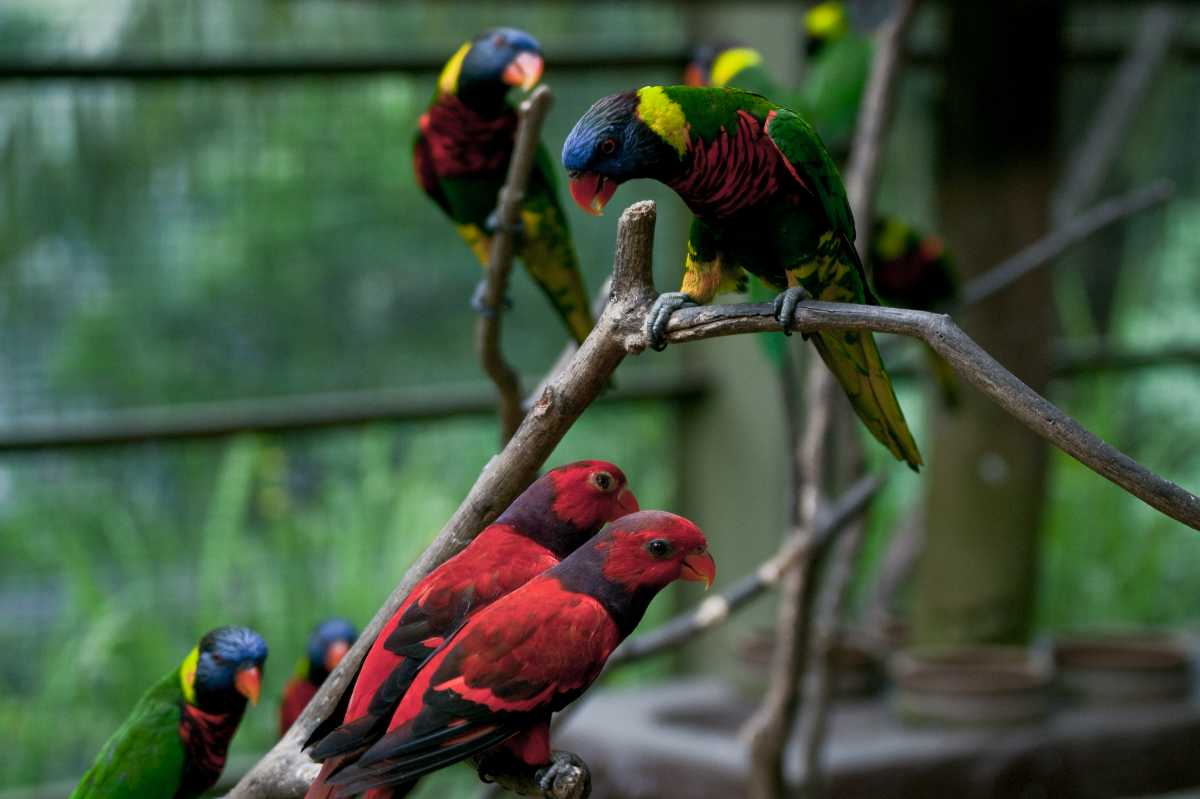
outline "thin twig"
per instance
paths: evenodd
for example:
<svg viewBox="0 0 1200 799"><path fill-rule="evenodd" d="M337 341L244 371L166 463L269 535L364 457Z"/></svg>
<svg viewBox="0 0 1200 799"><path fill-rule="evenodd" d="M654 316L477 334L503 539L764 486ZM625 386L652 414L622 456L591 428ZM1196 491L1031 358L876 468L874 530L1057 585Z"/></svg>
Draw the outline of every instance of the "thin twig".
<svg viewBox="0 0 1200 799"><path fill-rule="evenodd" d="M499 395L499 413L502 443L507 443L519 425L523 416L518 375L505 359L501 347L501 328L503 306L506 301L508 280L513 260L516 228L520 220L520 208L536 158L542 125L553 101L550 89L543 84L520 104L513 154L509 164L505 183L499 193L496 211L496 229L493 233L483 301L488 311L480 315L476 327L476 345L482 367L495 384Z"/></svg>
<svg viewBox="0 0 1200 799"><path fill-rule="evenodd" d="M1081 146L1077 148L1066 169L1053 203L1052 218L1058 224L1072 216L1095 196L1120 153L1122 143L1168 53L1178 20L1177 12L1168 3L1158 3L1147 8L1143 14L1134 45L1121 64L1106 96L1098 108Z"/></svg>
<svg viewBox="0 0 1200 799"><path fill-rule="evenodd" d="M1072 246L1110 225L1167 201L1174 194L1173 182L1164 179L1130 192L1112 198L1075 215L1042 238L966 283L961 292L959 307L967 307L978 303L1010 285L1025 274L1050 262Z"/></svg>

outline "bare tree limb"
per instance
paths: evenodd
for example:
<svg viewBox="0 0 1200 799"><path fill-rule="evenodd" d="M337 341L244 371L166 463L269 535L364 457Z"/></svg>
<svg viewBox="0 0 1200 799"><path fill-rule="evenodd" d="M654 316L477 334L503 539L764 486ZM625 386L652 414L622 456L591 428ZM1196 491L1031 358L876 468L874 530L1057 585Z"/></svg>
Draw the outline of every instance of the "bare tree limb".
<svg viewBox="0 0 1200 799"><path fill-rule="evenodd" d="M519 425L524 415L522 407L518 375L504 358L501 347L502 311L506 301L508 280L513 261L516 229L520 220L520 208L536 158L542 124L554 99L547 85L541 85L519 105L515 142L504 185L499 193L496 211L496 229L492 234L489 263L482 300L486 310L480 314L476 327L476 345L482 367L495 384L499 395L499 413L502 442L507 443Z"/></svg>
<svg viewBox="0 0 1200 799"><path fill-rule="evenodd" d="M1164 179L1105 201L1060 223L1052 232L963 285L958 307L971 306L991 296L1026 274L1052 261L1072 246L1110 225L1167 201L1174 194L1174 183Z"/></svg>
<svg viewBox="0 0 1200 799"><path fill-rule="evenodd" d="M1169 3L1155 3L1147 8L1143 14L1134 45L1122 63L1104 100L1099 107L1081 146L1076 149L1060 182L1060 187L1054 200L1051 215L1055 223L1061 223L1073 215L1095 196L1120 152L1120 147L1147 94L1155 76L1165 61L1179 16Z"/></svg>

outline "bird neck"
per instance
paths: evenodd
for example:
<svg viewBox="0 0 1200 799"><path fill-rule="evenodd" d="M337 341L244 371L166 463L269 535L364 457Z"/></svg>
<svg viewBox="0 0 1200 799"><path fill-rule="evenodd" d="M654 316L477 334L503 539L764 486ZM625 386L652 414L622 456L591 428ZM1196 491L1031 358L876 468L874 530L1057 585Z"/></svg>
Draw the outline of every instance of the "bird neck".
<svg viewBox="0 0 1200 799"><path fill-rule="evenodd" d="M215 784L224 767L228 748L243 714L244 707L225 713L209 713L190 703L183 702L179 730L179 735L185 751L185 767L179 795L199 795Z"/></svg>
<svg viewBox="0 0 1200 799"><path fill-rule="evenodd" d="M511 157L518 117L509 107L506 113L494 116L479 113L454 94L441 94L420 119L420 130L430 144L433 167L440 177L452 177L505 170Z"/></svg>
<svg viewBox="0 0 1200 799"><path fill-rule="evenodd" d="M633 589L606 578L603 572L605 553L588 543L547 573L557 579L565 590L590 596L602 605L616 624L622 639L628 636L639 624L649 605L660 589L654 586L639 586Z"/></svg>
<svg viewBox="0 0 1200 799"><path fill-rule="evenodd" d="M561 561L575 550L579 543L589 537L575 525L558 517L552 510L556 496L553 485L549 480L542 479L536 482L516 499L497 519L496 523L510 526L520 534L551 551Z"/></svg>
<svg viewBox="0 0 1200 799"><path fill-rule="evenodd" d="M664 182L680 196L696 216L708 220L722 220L770 199L779 187L780 155L765 133L763 125L749 113L739 110L736 114L736 123L723 128L711 142L697 136L692 138L682 169Z"/></svg>

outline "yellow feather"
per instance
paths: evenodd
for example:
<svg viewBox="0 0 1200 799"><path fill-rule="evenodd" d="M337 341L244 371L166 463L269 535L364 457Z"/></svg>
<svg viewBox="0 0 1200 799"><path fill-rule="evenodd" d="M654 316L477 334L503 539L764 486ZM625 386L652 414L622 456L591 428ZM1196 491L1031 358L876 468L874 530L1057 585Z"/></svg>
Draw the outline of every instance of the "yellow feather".
<svg viewBox="0 0 1200 799"><path fill-rule="evenodd" d="M845 9L841 2L823 2L810 9L805 16L806 32L811 38L839 38L847 32L849 27Z"/></svg>
<svg viewBox="0 0 1200 799"><path fill-rule="evenodd" d="M720 53L712 64L710 81L712 85L718 87L726 86L733 78L743 70L761 64L763 59L760 53L754 49L741 47L728 49Z"/></svg>
<svg viewBox="0 0 1200 799"><path fill-rule="evenodd" d="M439 77L438 84L439 91L446 94L452 94L456 92L463 61L472 46L472 42L466 42L458 49L445 65Z"/></svg>
<svg viewBox="0 0 1200 799"><path fill-rule="evenodd" d="M688 144L688 129L686 117L681 107L667 96L661 86L645 86L637 91L639 101L636 112L639 119L646 123L653 131L674 148L681 157L685 154Z"/></svg>
<svg viewBox="0 0 1200 799"><path fill-rule="evenodd" d="M180 667L180 679L181 687L185 700L190 704L195 704L195 690L194 686L199 654L198 646L193 648L185 658Z"/></svg>

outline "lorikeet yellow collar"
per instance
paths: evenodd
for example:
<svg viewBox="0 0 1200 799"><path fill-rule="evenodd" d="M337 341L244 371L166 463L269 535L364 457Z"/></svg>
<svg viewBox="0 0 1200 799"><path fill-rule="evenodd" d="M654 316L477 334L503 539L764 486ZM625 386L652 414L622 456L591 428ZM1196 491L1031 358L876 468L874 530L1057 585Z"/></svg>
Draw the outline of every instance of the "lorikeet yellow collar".
<svg viewBox="0 0 1200 799"><path fill-rule="evenodd" d="M184 698L188 704L195 704L195 678L199 656L199 646L192 649L182 662L179 670L181 687Z"/></svg>
<svg viewBox="0 0 1200 799"><path fill-rule="evenodd" d="M662 86L645 86L637 91L638 103L636 110L637 117L661 138L673 147L681 157L686 153L688 144L687 119L680 105L668 97Z"/></svg>
<svg viewBox="0 0 1200 799"><path fill-rule="evenodd" d="M738 47L725 50L719 54L713 63L710 74L711 86L722 87L728 85L739 73L748 68L760 65L763 59L759 52L751 48Z"/></svg>
<svg viewBox="0 0 1200 799"><path fill-rule="evenodd" d="M463 44L446 63L438 79L438 88L441 93L448 94L456 94L460 75L464 59L472 47L472 42L468 41Z"/></svg>
<svg viewBox="0 0 1200 799"><path fill-rule="evenodd" d="M833 40L844 36L848 31L849 25L844 5L840 2L822 2L810 9L805 16L806 33L809 37L817 39Z"/></svg>

